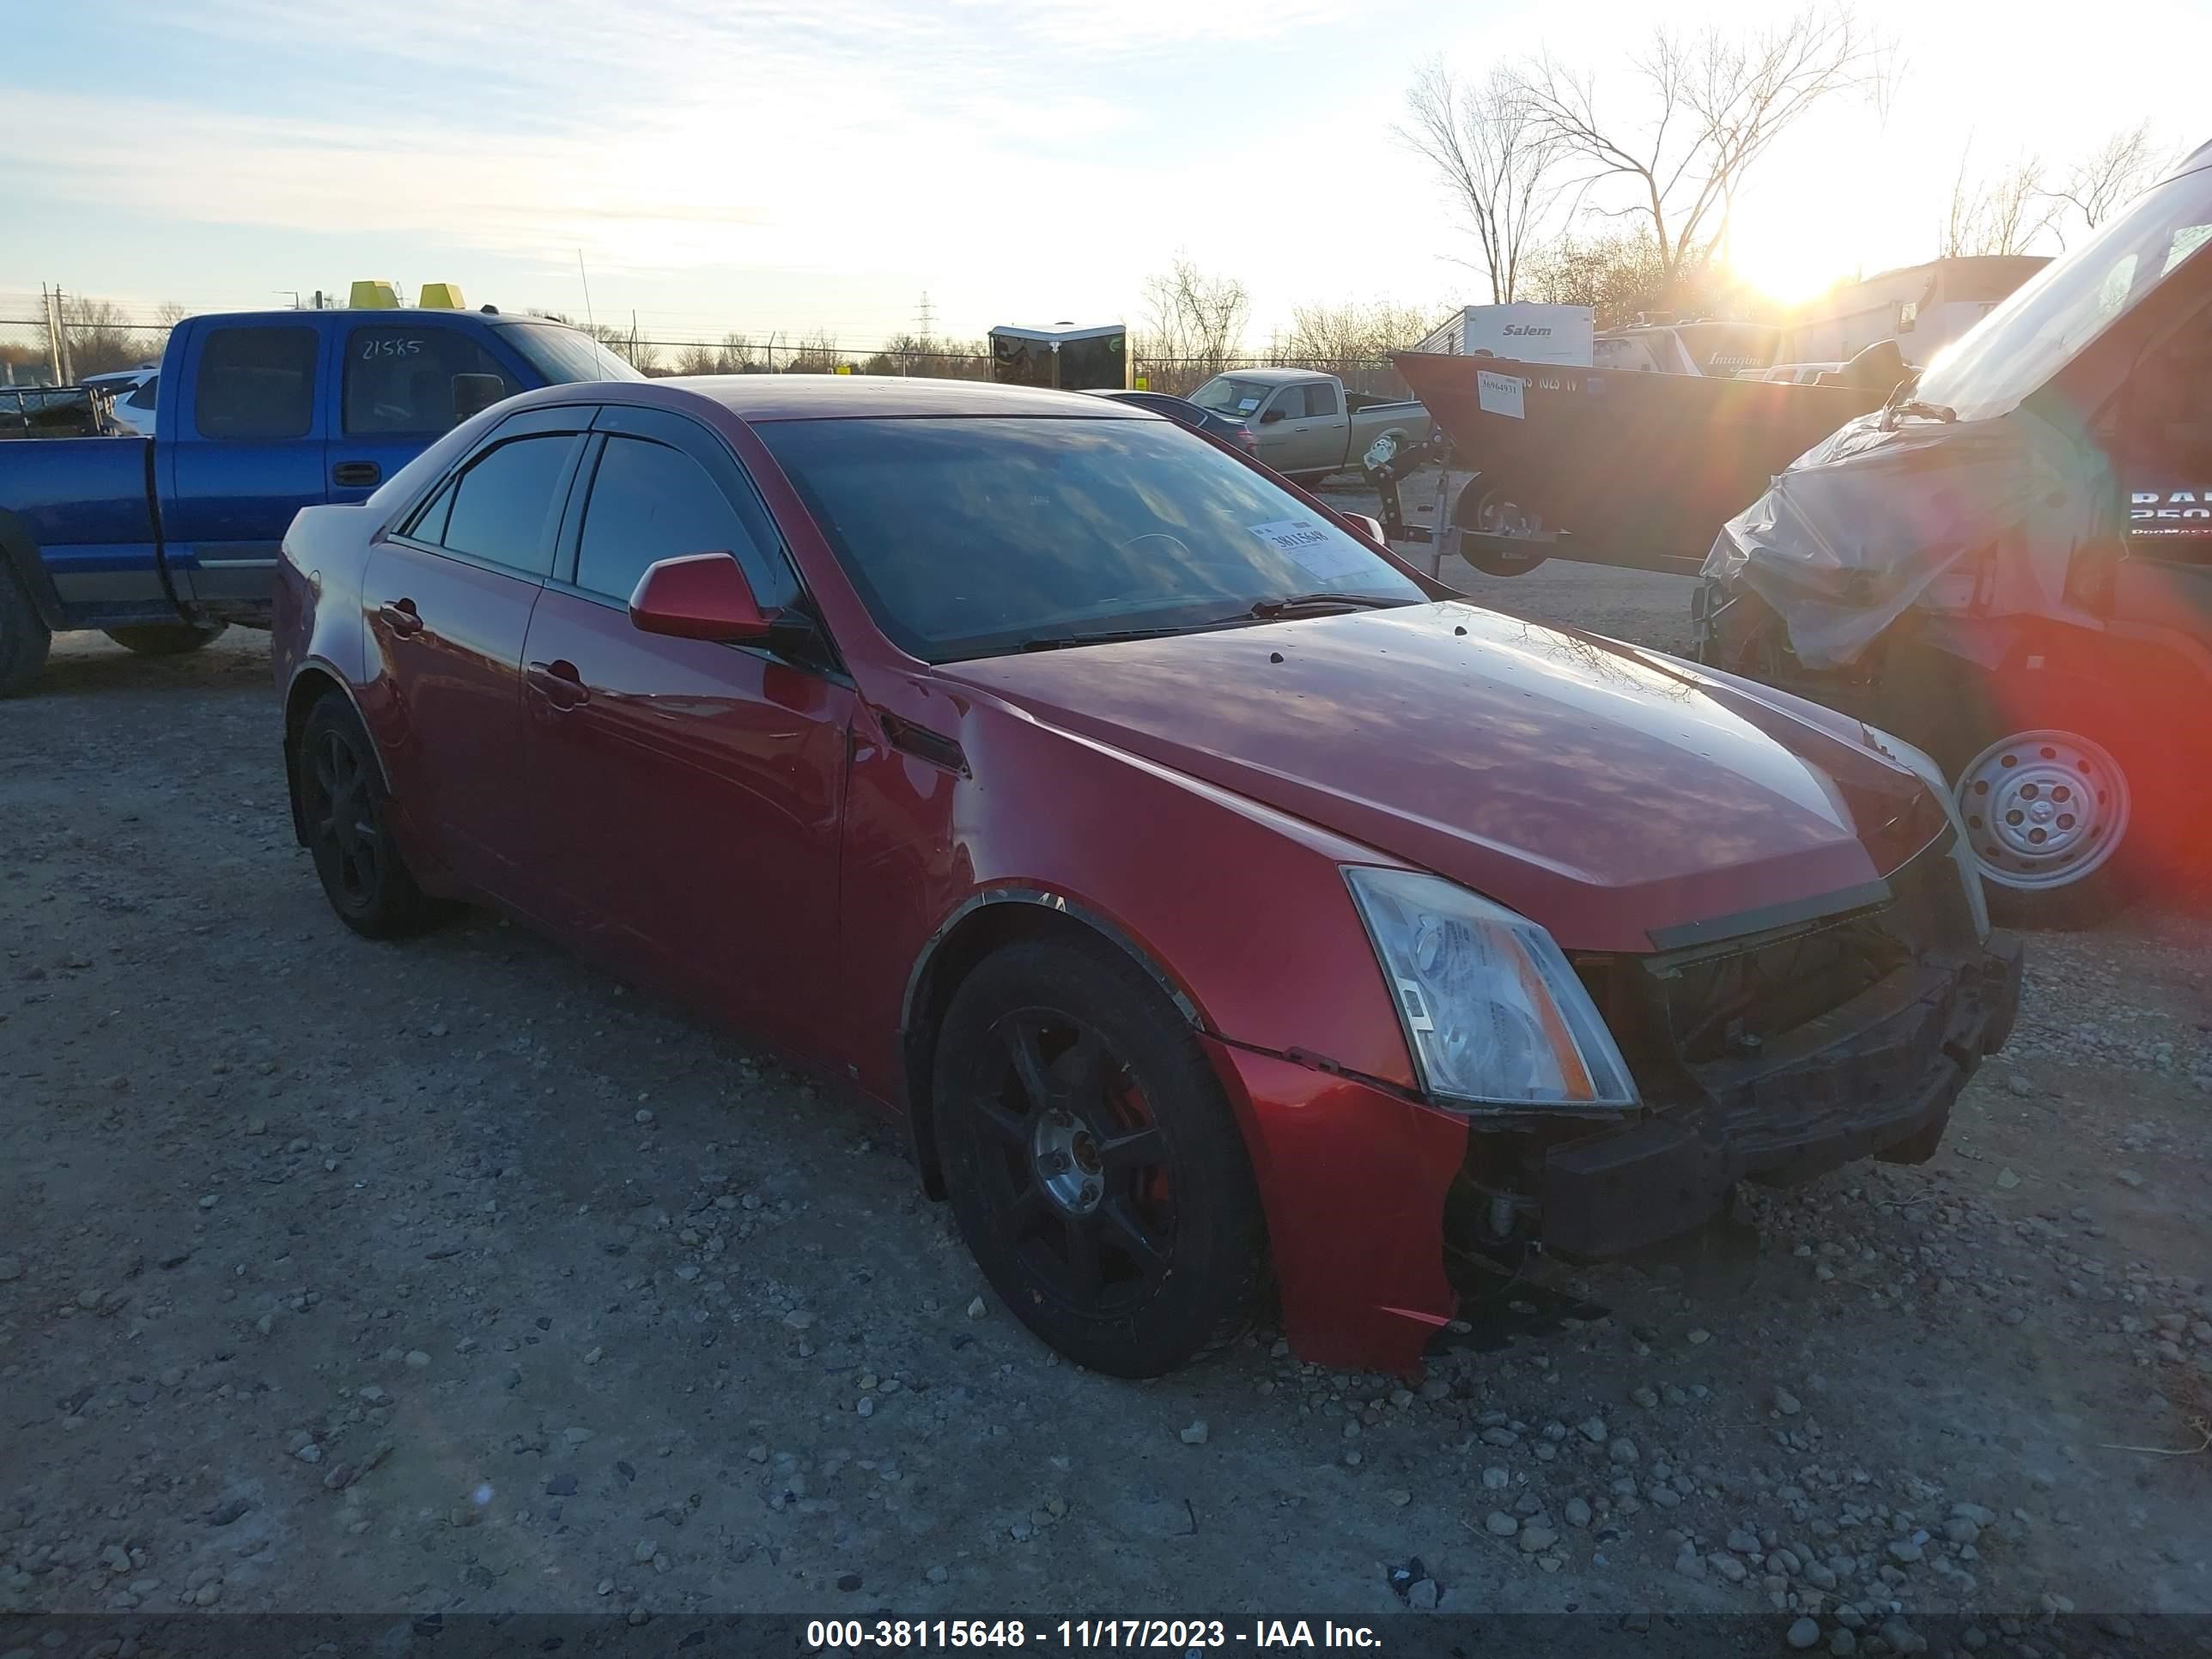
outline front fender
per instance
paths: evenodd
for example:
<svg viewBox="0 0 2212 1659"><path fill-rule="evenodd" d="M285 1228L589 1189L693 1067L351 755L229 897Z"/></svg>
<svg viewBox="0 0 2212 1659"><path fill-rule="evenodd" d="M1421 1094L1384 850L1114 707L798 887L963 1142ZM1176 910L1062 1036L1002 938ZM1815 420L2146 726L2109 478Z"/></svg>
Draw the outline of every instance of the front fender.
<svg viewBox="0 0 2212 1659"><path fill-rule="evenodd" d="M1051 727L992 699L912 684L895 719L953 744L933 760L893 743L868 715L857 722L846 818L842 928L854 1031L868 1034L848 1061L854 1080L887 1103L907 1098L903 1046L918 974L957 920L994 896L1027 895L1087 919L1153 969L1200 1029L1243 1047L1300 1057L1411 1092L1415 1082L1401 1028L1340 870L1342 864L1396 862L1357 843L1104 744Z"/></svg>

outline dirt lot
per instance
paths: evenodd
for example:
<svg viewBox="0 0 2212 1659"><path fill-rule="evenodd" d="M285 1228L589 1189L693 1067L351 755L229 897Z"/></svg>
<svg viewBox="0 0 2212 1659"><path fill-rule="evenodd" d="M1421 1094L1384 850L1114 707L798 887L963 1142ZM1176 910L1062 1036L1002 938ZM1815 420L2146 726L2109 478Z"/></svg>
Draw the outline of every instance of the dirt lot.
<svg viewBox="0 0 2212 1659"><path fill-rule="evenodd" d="M2013 1052L1984 1069L1931 1165L1859 1168L1792 1193L1750 1194L1736 1223L1663 1258L1507 1286L1420 1379L1349 1376L1297 1365L1268 1332L1220 1362L1152 1386L1111 1382L1057 1363L995 1304L886 1126L516 930L480 919L404 948L362 943L333 921L288 829L264 641L236 632L196 660L149 664L96 641L64 641L40 691L0 712L0 1611L614 1611L636 1621L724 1609L927 1615L1304 1612L1741 1611L1832 1652L1902 1650L1962 1613L1997 1638L2048 1615L2212 1612L2212 1452L2168 1456L2212 1435L2212 921L2147 911L2099 934L2033 939L2027 1006ZM1679 645L1680 585L1565 568L1494 586L1516 606ZM3 1653L31 1626L0 1615Z"/></svg>

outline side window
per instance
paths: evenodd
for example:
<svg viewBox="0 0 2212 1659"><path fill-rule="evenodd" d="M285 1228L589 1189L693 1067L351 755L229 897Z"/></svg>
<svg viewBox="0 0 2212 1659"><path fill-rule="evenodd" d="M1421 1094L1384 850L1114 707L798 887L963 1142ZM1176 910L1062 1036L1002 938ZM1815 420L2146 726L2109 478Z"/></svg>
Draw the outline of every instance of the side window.
<svg viewBox="0 0 2212 1659"><path fill-rule="evenodd" d="M550 572L553 524L562 506L556 495L577 438L568 433L523 436L495 446L477 458L448 489L452 497L440 542L448 550L541 577ZM434 518L439 503L433 501L431 516Z"/></svg>
<svg viewBox="0 0 2212 1659"><path fill-rule="evenodd" d="M1307 413L1306 388L1299 385L1279 389L1270 406L1270 412L1285 420L1303 419Z"/></svg>
<svg viewBox="0 0 2212 1659"><path fill-rule="evenodd" d="M609 436L592 485L579 543L575 584L587 590L626 602L646 568L662 559L725 550L737 556L763 606L780 607L795 596L795 584L779 560L763 553L716 482L697 461L672 447L638 437Z"/></svg>
<svg viewBox="0 0 2212 1659"><path fill-rule="evenodd" d="M311 326L221 327L210 331L200 356L194 420L200 436L211 439L270 441L305 436L312 428L319 336Z"/></svg>
<svg viewBox="0 0 2212 1659"><path fill-rule="evenodd" d="M343 378L343 431L349 434L429 434L443 433L455 424L454 376L465 374L495 376L502 383L502 398L521 389L477 342L455 328L418 325L411 326L367 325L352 329L346 342Z"/></svg>
<svg viewBox="0 0 2212 1659"><path fill-rule="evenodd" d="M1311 383L1305 387L1306 413L1311 416L1334 416L1338 412L1338 400L1336 388L1325 383Z"/></svg>
<svg viewBox="0 0 2212 1659"><path fill-rule="evenodd" d="M149 378L125 400L128 407L139 410L150 410L155 408L158 396L159 375Z"/></svg>

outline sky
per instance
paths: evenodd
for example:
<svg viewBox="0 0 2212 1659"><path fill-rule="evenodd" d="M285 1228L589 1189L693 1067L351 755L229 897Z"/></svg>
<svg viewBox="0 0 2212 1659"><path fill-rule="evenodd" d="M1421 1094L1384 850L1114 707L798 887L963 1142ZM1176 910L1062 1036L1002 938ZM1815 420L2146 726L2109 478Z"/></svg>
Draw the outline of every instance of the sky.
<svg viewBox="0 0 2212 1659"><path fill-rule="evenodd" d="M1143 279L1179 254L1247 285L1255 343L1304 304L1385 299L1436 309L1488 298L1474 248L1393 128L1418 64L1436 55L1465 76L1541 48L1590 70L1617 108L1635 95L1627 60L1654 26L1642 0L1475 0L1382 9L1352 0L380 0L374 7L306 9L293 0L47 5L0 0L9 46L0 73L0 319L33 315L41 282L143 309L266 307L361 277L459 282L470 302L586 313L666 339L828 332L855 349L915 328L925 295L938 333L975 337L995 323L1139 321ZM2149 113L2174 149L2212 137L2187 128L2212 49L2212 7L2199 0L2110 0L2104 5L1861 0L1862 16L1897 37L1904 68L1887 111L1834 103L1782 141L1738 205L1735 251L1746 274L1784 291L1929 257L1962 151L1995 165L2031 149L2059 164ZM1774 9L1735 0L1669 4L1675 27L1750 30Z"/></svg>

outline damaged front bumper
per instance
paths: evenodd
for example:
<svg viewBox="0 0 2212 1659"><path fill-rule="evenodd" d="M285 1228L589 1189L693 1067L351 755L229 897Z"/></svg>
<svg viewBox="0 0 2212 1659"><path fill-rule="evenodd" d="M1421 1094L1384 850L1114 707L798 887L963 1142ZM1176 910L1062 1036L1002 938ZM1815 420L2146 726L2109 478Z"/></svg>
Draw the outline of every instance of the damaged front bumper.
<svg viewBox="0 0 2212 1659"><path fill-rule="evenodd" d="M1634 1125L1547 1147L1540 1168L1540 1235L1547 1250L1589 1259L1624 1254L1687 1231L1717 1213L1737 1181L1794 1183L1869 1156L1918 1163L1934 1153L1954 1101L1984 1057L2003 1046L2017 1013L2022 956L2018 938L1998 932L1974 959L1917 961L1750 1056L1683 1066L1675 1093Z"/></svg>
<svg viewBox="0 0 2212 1659"><path fill-rule="evenodd" d="M1543 1250L1585 1260L1621 1255L1692 1229L1720 1211L1738 1181L1790 1183L1869 1156L1912 1163L1933 1155L1959 1092L2011 1033L2021 990L2021 947L2012 934L1975 938L1948 855L1892 878L1896 901L1758 940L1667 957L1582 964L1637 1076L1645 1105L1629 1120L1601 1124L1537 1113L1474 1119L1376 1084L1209 1038L1205 1042L1244 1127L1265 1205L1285 1333L1301 1358L1340 1367L1409 1374L1459 1305L1449 1264L1468 1256Z"/></svg>

